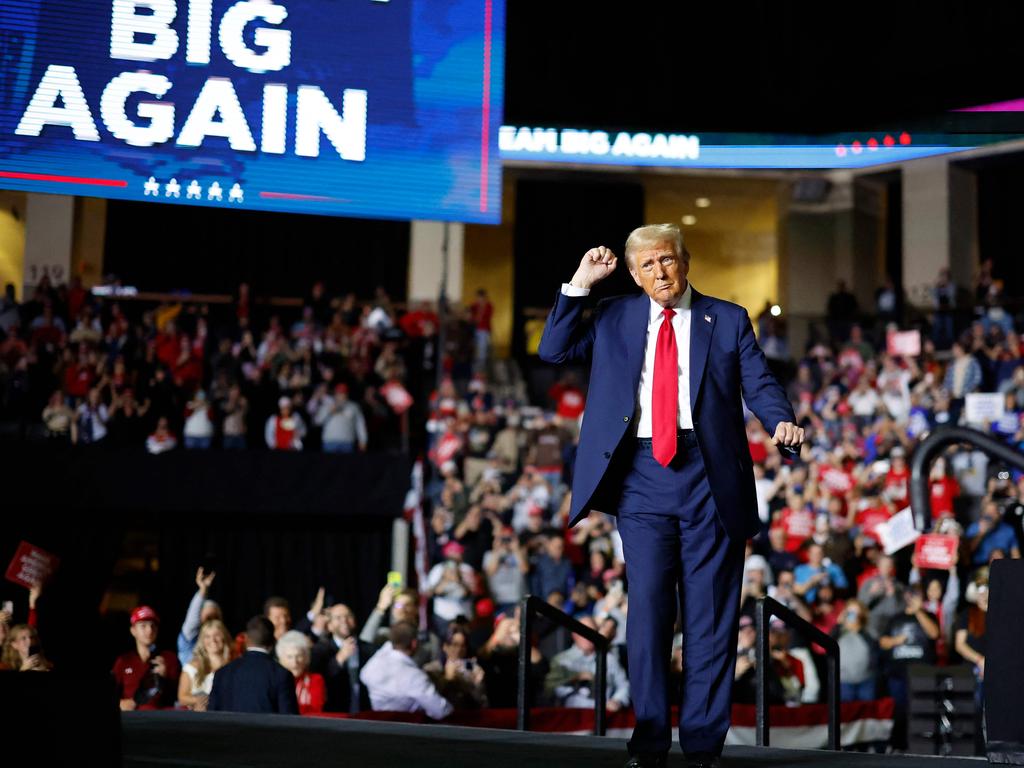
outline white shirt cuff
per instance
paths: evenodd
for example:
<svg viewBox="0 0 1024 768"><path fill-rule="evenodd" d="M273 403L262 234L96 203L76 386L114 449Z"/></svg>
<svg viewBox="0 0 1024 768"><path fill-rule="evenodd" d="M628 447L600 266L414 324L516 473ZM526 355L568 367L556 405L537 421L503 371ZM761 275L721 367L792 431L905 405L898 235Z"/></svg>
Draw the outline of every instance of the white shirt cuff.
<svg viewBox="0 0 1024 768"><path fill-rule="evenodd" d="M561 287L561 294L572 297L584 297L589 295L591 289L575 287L568 283L563 283Z"/></svg>

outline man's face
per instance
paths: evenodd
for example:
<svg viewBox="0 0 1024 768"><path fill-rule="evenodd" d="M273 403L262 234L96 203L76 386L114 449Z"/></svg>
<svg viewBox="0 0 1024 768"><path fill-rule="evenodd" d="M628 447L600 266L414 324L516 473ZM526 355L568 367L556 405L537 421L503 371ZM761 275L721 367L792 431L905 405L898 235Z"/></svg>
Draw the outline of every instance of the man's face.
<svg viewBox="0 0 1024 768"><path fill-rule="evenodd" d="M154 644L156 642L158 631L158 627L157 623L149 620L143 620L135 623L131 628L131 633L138 643L147 646Z"/></svg>
<svg viewBox="0 0 1024 768"><path fill-rule="evenodd" d="M407 596L402 596L395 599L392 609L392 621L407 621L417 626L419 625L418 608L414 600Z"/></svg>
<svg viewBox="0 0 1024 768"><path fill-rule="evenodd" d="M291 621L290 610L282 606L274 606L269 609L267 617L274 627L275 633L275 637L279 637L291 628Z"/></svg>
<svg viewBox="0 0 1024 768"><path fill-rule="evenodd" d="M564 553L564 541L559 537L555 536L550 539L547 544L547 549L548 555L553 559L560 560Z"/></svg>
<svg viewBox="0 0 1024 768"><path fill-rule="evenodd" d="M216 603L211 602L207 602L202 605L200 619L200 623L203 624L209 620L222 619L222 616L220 608Z"/></svg>
<svg viewBox="0 0 1024 768"><path fill-rule="evenodd" d="M674 244L666 242L636 251L633 256L629 270L635 281L652 300L664 307L673 306L686 289L686 278L690 264L676 253Z"/></svg>
<svg viewBox="0 0 1024 768"><path fill-rule="evenodd" d="M346 638L351 635L355 626L355 622L354 617L350 609L344 605L340 604L330 607L329 612L328 630L339 637Z"/></svg>
<svg viewBox="0 0 1024 768"><path fill-rule="evenodd" d="M573 634L572 638L574 643L584 654L588 655L594 652L594 644L590 641L579 635ZM579 622L592 629L596 629L596 625L593 619L586 617Z"/></svg>
<svg viewBox="0 0 1024 768"><path fill-rule="evenodd" d="M809 564L815 567L821 566L823 559L823 551L821 547L817 545L813 545L807 549L807 558Z"/></svg>

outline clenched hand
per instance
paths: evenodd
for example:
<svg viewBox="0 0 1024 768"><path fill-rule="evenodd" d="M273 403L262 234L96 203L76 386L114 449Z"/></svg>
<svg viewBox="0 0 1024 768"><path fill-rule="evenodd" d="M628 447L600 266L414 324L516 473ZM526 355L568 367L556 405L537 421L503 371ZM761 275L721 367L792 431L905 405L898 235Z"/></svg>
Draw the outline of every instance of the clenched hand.
<svg viewBox="0 0 1024 768"><path fill-rule="evenodd" d="M772 438L772 445L782 445L794 448L799 448L802 444L804 440L804 429L795 425L790 422L780 422L777 426L774 436Z"/></svg>
<svg viewBox="0 0 1024 768"><path fill-rule="evenodd" d="M617 258L613 252L604 246L600 246L591 249L586 252L577 271L569 284L578 288L589 289L594 285L609 276L615 269L617 265Z"/></svg>

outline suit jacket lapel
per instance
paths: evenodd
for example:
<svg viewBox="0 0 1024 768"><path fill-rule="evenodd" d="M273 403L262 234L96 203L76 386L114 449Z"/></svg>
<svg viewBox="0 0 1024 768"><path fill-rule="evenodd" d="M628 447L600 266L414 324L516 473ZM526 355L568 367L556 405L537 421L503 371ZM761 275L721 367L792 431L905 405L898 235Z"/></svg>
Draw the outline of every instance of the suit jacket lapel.
<svg viewBox="0 0 1024 768"><path fill-rule="evenodd" d="M691 317L689 363L689 387L691 412L695 414L715 323L715 316L710 310L711 303L704 295L699 293L696 289L692 289L691 306Z"/></svg>
<svg viewBox="0 0 1024 768"><path fill-rule="evenodd" d="M630 396L635 405L643 363L645 350L647 329L650 316L650 300L646 293L641 293L630 302L625 313L624 339L627 355L626 362L631 384Z"/></svg>

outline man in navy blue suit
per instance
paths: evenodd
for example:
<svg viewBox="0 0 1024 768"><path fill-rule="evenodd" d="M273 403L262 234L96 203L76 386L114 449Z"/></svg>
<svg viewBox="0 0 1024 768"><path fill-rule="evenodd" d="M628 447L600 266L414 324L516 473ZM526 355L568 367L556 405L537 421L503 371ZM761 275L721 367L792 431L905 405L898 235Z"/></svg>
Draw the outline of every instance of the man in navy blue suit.
<svg viewBox="0 0 1024 768"><path fill-rule="evenodd" d="M274 643L274 628L265 616L256 616L249 620L246 629L246 652L239 658L233 661L215 673L213 684L207 707L211 711L221 711L257 713L299 714L293 675L276 661L270 651Z"/></svg>
<svg viewBox="0 0 1024 768"><path fill-rule="evenodd" d="M716 766L729 727L745 540L759 531L751 460L746 439L741 396L783 452L796 456L804 438L784 391L769 371L746 311L741 306L698 293L687 281L690 259L677 225L643 226L630 234L625 249L627 268L645 295L615 297L601 301L588 322L581 318L590 288L616 270L617 256L604 246L587 251L570 283L562 285L538 348L541 359L557 364L591 359L590 383L573 475L571 514L573 526L593 508L616 515L625 555L630 597L626 647L636 720L627 767L664 766L671 743L669 664L674 621L681 610L685 653L678 739L690 766Z"/></svg>

